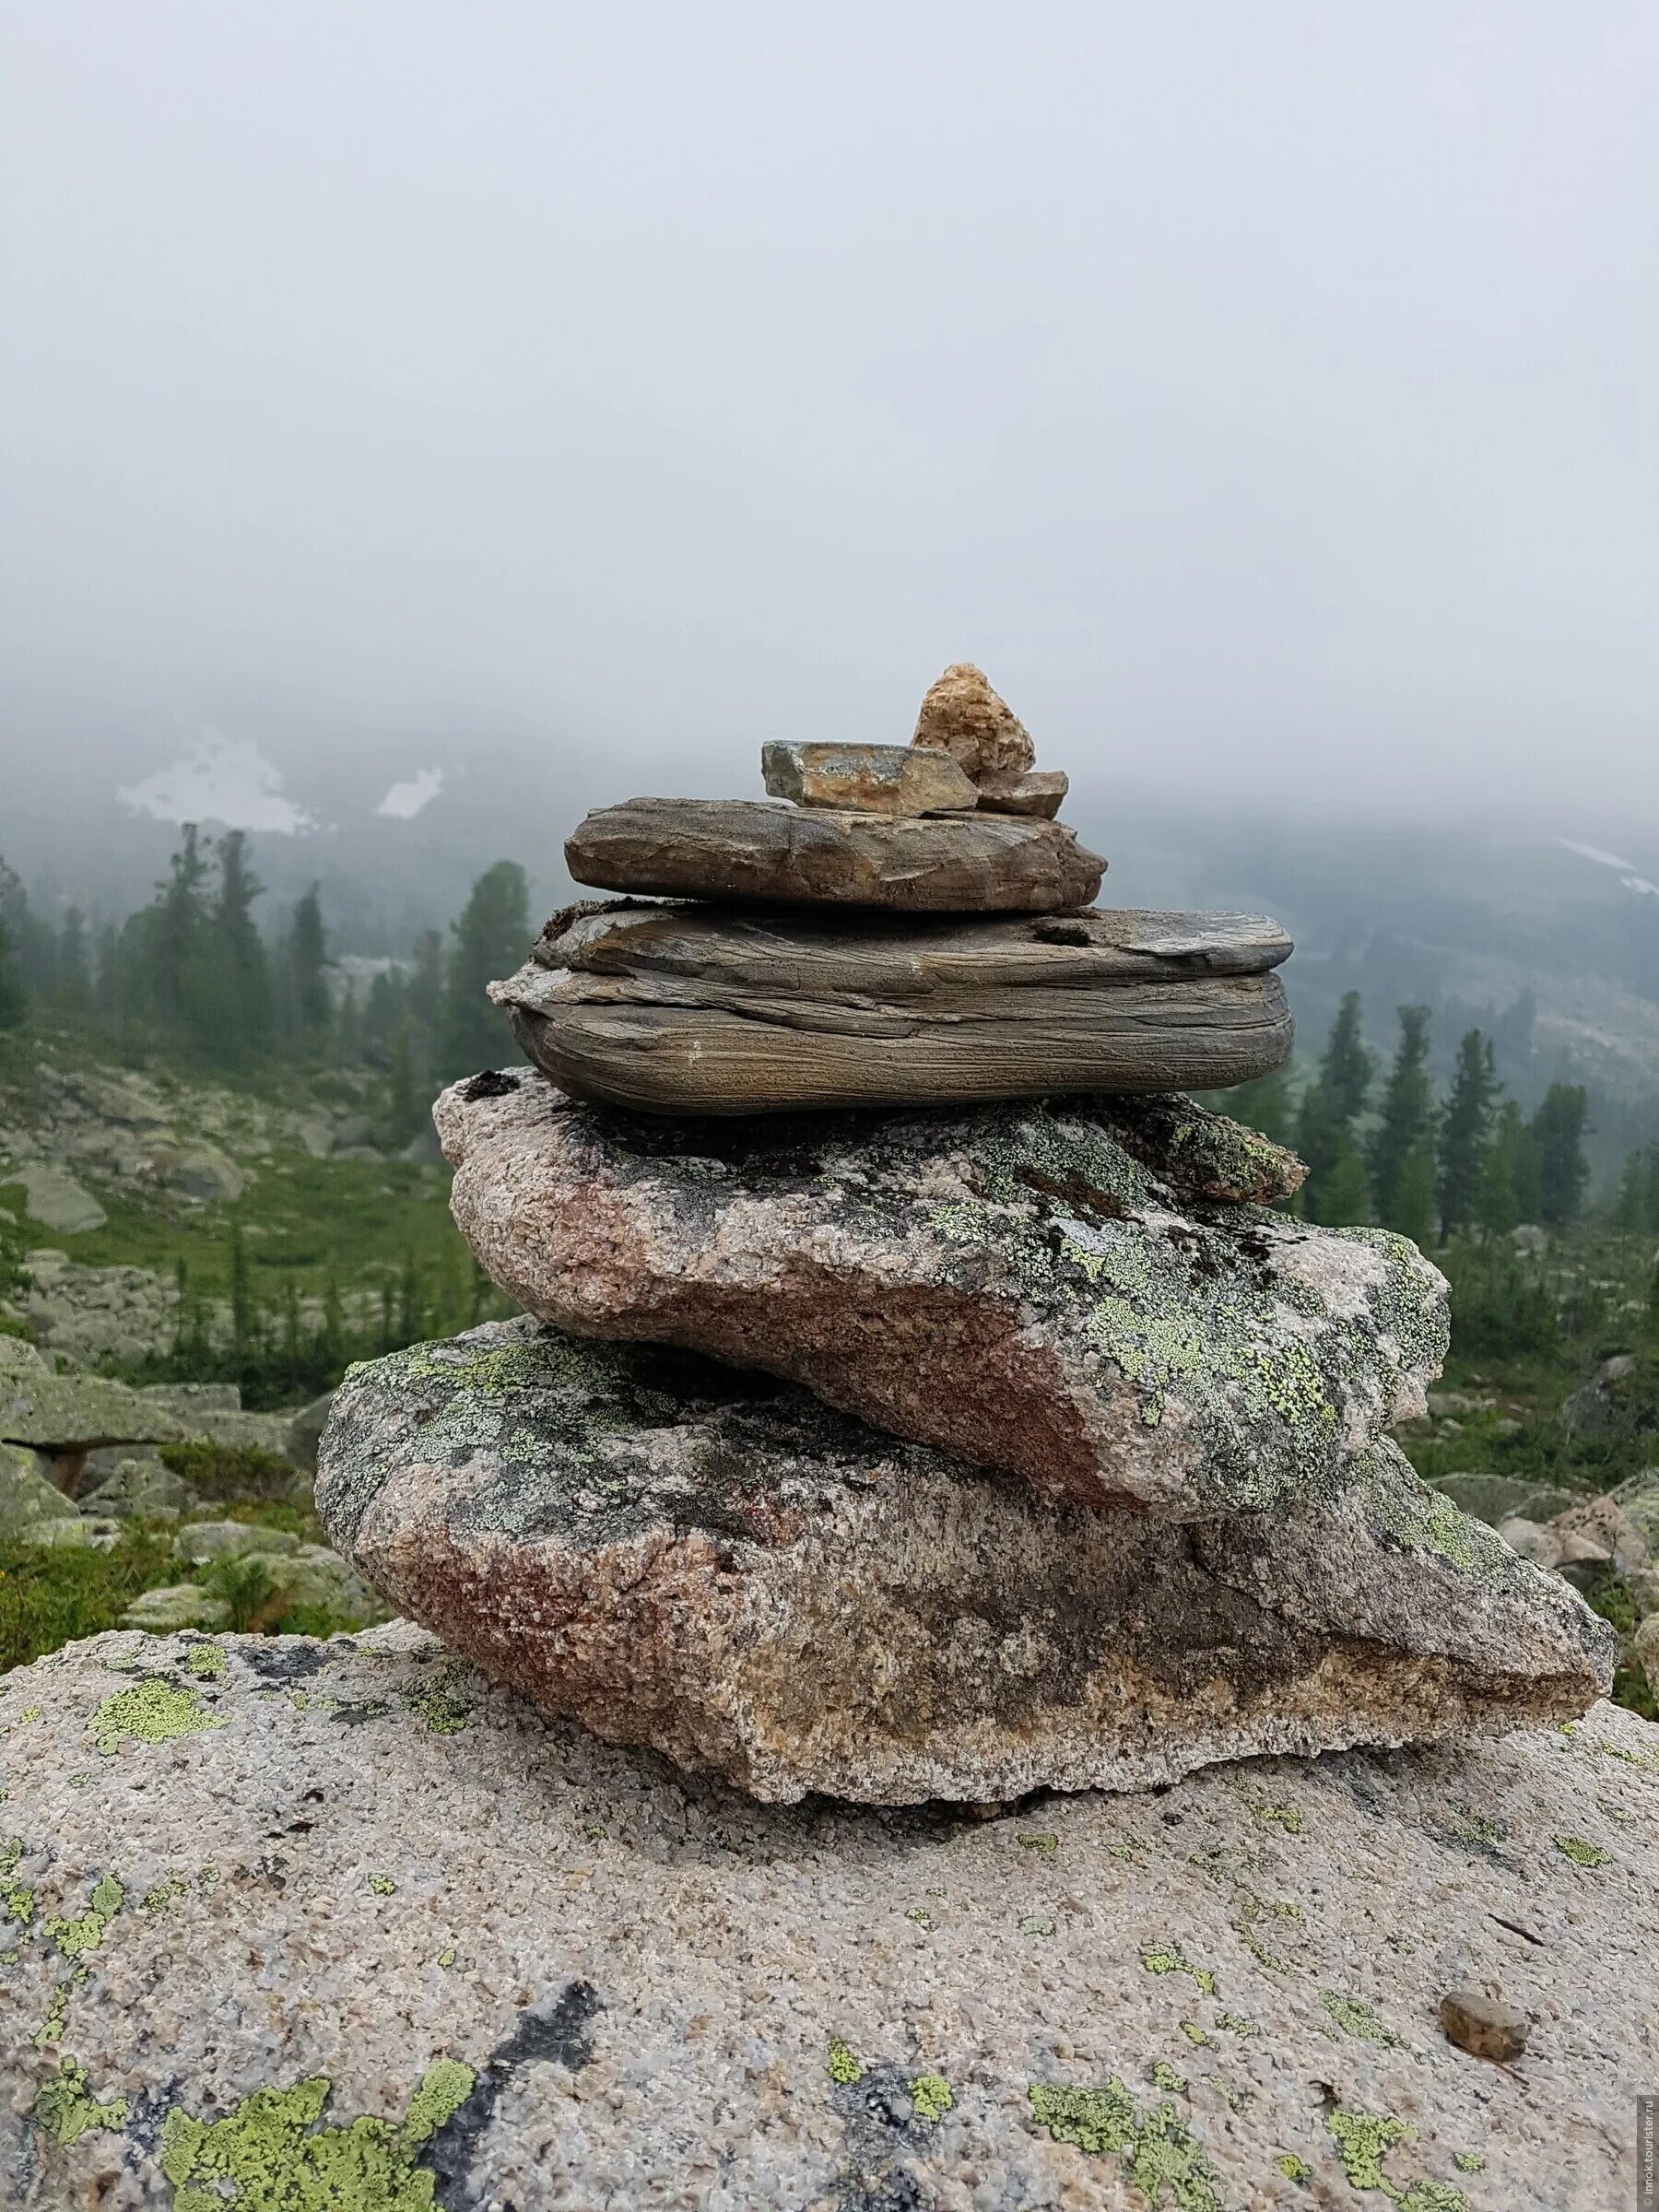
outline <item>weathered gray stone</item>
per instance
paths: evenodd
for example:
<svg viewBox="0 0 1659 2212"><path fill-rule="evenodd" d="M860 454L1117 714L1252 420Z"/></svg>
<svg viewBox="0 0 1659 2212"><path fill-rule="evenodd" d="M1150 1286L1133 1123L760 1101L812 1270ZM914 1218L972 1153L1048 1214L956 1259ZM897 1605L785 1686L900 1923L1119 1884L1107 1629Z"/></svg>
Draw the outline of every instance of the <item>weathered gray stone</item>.
<svg viewBox="0 0 1659 2212"><path fill-rule="evenodd" d="M651 1120L570 1100L541 1076L521 1071L476 1078L444 1092L434 1112L452 1166L454 1217L487 1272L525 1309L580 1335L675 1342L803 1382L826 1399L898 1433L1023 1475L1047 1490L1182 1516L1260 1508L1328 1482L1386 1427L1417 1412L1446 1347L1445 1282L1410 1243L1382 1230L1324 1230L1259 1209L1182 1199L1194 1163L1171 1147L1162 1179L1133 1154L1141 1106L1133 1100L947 1115L791 1117L760 1124Z"/></svg>
<svg viewBox="0 0 1659 2212"><path fill-rule="evenodd" d="M1579 1713L1609 1684L1617 1637L1573 1595L1424 1488L1387 1442L1328 1500L1180 1524L1140 1512L1082 1511L918 1447L900 1445L794 1390L661 1347L586 1345L521 1318L357 1367L342 1386L320 1452L317 1506L332 1538L396 1609L418 1618L488 1671L613 1741L646 1744L771 1800L818 1790L864 1802L1006 1799L1036 1787L1135 1787L1241 1753L1401 1741Z"/></svg>
<svg viewBox="0 0 1659 2212"><path fill-rule="evenodd" d="M1446 2038L1477 2058L1510 2064L1525 2053L1529 2026L1526 2014L1518 2007L1477 1991L1449 1992L1441 2001L1439 2015Z"/></svg>
<svg viewBox="0 0 1659 2212"><path fill-rule="evenodd" d="M1430 1486L1451 1499L1464 1511L1495 1527L1510 1517L1520 1517L1536 1524L1547 1522L1573 1503L1573 1494L1558 1487L1527 1479L1476 1471L1455 1473L1435 1479Z"/></svg>
<svg viewBox="0 0 1659 2212"><path fill-rule="evenodd" d="M108 1217L102 1206L65 1168L44 1162L30 1162L0 1173L0 1188L20 1183L24 1194L24 1209L29 1218L46 1228L64 1234L87 1233L104 1226Z"/></svg>
<svg viewBox="0 0 1659 2212"><path fill-rule="evenodd" d="M76 1495L84 1510L124 1518L175 1518L200 1506L200 1494L194 1484L153 1455L120 1457L110 1471L94 1483L88 1453L88 1465Z"/></svg>
<svg viewBox="0 0 1659 2212"><path fill-rule="evenodd" d="M949 755L902 746L773 741L762 747L762 773L767 793L799 805L883 815L920 816L973 810L981 802L974 783Z"/></svg>
<svg viewBox="0 0 1659 2212"><path fill-rule="evenodd" d="M41 1522L77 1518L77 1506L50 1478L45 1465L35 1452L0 1442L0 1538L15 1539L27 1528Z"/></svg>
<svg viewBox="0 0 1659 2212"><path fill-rule="evenodd" d="M255 1551L269 1555L298 1552L301 1539L289 1533L238 1521L195 1521L181 1531L174 1543L174 1556L183 1563L199 1566L228 1557L241 1557Z"/></svg>
<svg viewBox="0 0 1659 2212"><path fill-rule="evenodd" d="M40 1549L112 1548L121 1537L120 1523L113 1518L84 1514L77 1511L68 1518L44 1518L26 1524L18 1531L17 1541Z"/></svg>
<svg viewBox="0 0 1659 2212"><path fill-rule="evenodd" d="M122 1627L163 1636L186 1629L217 1630L228 1625L231 1617L229 1604L195 1583L160 1586L139 1594L121 1616Z"/></svg>
<svg viewBox="0 0 1659 2212"><path fill-rule="evenodd" d="M176 1441L192 1432L164 1404L125 1385L98 1377L56 1374L31 1347L16 1338L0 1335L0 1441L77 1452L98 1444Z"/></svg>
<svg viewBox="0 0 1659 2212"><path fill-rule="evenodd" d="M575 881L619 892L731 900L818 903L928 912L1041 912L1088 906L1099 890L1105 864L1063 825L986 813L936 818L881 817L759 801L640 798L590 814L566 841L565 861Z"/></svg>
<svg viewBox="0 0 1659 2212"><path fill-rule="evenodd" d="M1021 775L1034 768L1034 750L1030 734L973 664L956 664L947 668L924 697L912 742L918 747L941 749L951 755L973 780L994 775Z"/></svg>
<svg viewBox="0 0 1659 2212"><path fill-rule="evenodd" d="M1053 819L1069 790L1069 778L1062 771L1030 771L1020 775L990 773L979 779L977 804L982 810Z"/></svg>
<svg viewBox="0 0 1659 2212"><path fill-rule="evenodd" d="M333 1391L320 1394L290 1417L286 1441L286 1454L301 1469L314 1474L318 1442L333 1400Z"/></svg>
<svg viewBox="0 0 1659 2212"><path fill-rule="evenodd" d="M721 1114L898 1104L942 1104L1096 1090L1212 1089L1261 1076L1288 1057L1294 1031L1282 990L1271 971L1291 949L1280 927L1258 916L1089 912L1057 920L785 913L627 901L566 910L547 924L526 967L491 988L527 1054L568 1089L644 1112Z"/></svg>
<svg viewBox="0 0 1659 2212"><path fill-rule="evenodd" d="M349 1641L101 1637L6 1677L7 1888L29 1898L0 1991L0 2170L18 2212L182 2212L184 2196L287 2207L324 2202L453 2211L848 2211L904 2205L932 2212L1351 2210L1601 2212L1633 2204L1637 2096L1659 2079L1651 1964L1659 1948L1659 1728L1602 1706L1574 1731L1208 1770L1157 1793L1057 1798L985 1822L823 1803L768 1809L548 1719L405 1628ZM1492 1985L1535 2020L1526 2061L1505 2072L1447 2043L1436 2014L1446 1990Z"/></svg>

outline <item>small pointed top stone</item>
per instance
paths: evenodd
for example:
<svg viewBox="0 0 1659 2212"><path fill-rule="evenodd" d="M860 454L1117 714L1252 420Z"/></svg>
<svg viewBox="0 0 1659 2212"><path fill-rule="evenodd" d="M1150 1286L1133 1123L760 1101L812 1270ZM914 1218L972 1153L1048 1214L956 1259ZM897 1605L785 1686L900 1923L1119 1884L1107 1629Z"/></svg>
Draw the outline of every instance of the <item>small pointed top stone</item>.
<svg viewBox="0 0 1659 2212"><path fill-rule="evenodd" d="M993 774L1019 776L1034 768L1035 755L1030 734L976 665L958 663L947 668L924 697L912 744L948 752L972 779Z"/></svg>

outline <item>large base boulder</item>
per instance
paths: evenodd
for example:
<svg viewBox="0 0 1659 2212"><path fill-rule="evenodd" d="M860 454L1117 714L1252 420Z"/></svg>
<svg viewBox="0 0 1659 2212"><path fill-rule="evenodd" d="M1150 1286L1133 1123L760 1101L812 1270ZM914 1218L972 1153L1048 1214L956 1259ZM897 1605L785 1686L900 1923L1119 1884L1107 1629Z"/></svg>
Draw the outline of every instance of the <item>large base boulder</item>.
<svg viewBox="0 0 1659 2212"><path fill-rule="evenodd" d="M1158 1793L1034 1801L999 1818L759 1806L545 1717L409 1630L340 1640L105 1636L46 1657L4 1683L6 1965L0 1975L0 2194L18 2212L171 2212L223 2206L694 2212L971 2212L1411 2206L1424 2212L1596 2212L1636 2202L1636 2101L1659 2077L1651 1967L1659 1945L1659 1729L1604 1705L1575 1728L1412 1751L1215 1768ZM1525 2052L1499 2065L1447 2040L1441 2002L1476 1992L1522 2016Z"/></svg>
<svg viewBox="0 0 1659 2212"><path fill-rule="evenodd" d="M1181 1517L1260 1508L1325 1483L1394 1422L1418 1413L1447 1346L1446 1284L1410 1242L1380 1230L1327 1230L1204 1194L1218 1181L1238 1189L1246 1152L1284 1160L1279 1149L1180 1100L1054 1101L952 1113L668 1122L569 1099L542 1076L518 1071L479 1076L443 1093L434 1113L452 1166L453 1216L487 1273L528 1312L581 1335L672 1342L802 1382L825 1399L897 1433L1022 1476L1045 1490Z"/></svg>
<svg viewBox="0 0 1659 2212"><path fill-rule="evenodd" d="M651 1745L688 1769L712 1769L761 1798L791 1800L816 1790L867 1803L1008 1797L1038 1787L1135 1787L1243 1753L1420 1739L1577 1714L1609 1684L1618 1639L1572 1592L1423 1488L1394 1446L1379 1445L1344 1490L1258 1513L1182 1523L1043 1500L1029 1486L881 1436L795 1390L680 1353L582 1343L519 1319L358 1367L342 1385L320 1453L317 1505L335 1544L385 1596L496 1676L610 1740Z"/></svg>

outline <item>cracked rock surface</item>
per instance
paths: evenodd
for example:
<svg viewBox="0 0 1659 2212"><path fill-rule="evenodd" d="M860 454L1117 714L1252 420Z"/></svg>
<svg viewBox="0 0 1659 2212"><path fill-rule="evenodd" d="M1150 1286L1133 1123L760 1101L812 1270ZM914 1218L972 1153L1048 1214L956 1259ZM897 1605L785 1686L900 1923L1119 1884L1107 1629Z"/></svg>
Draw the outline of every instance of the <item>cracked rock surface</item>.
<svg viewBox="0 0 1659 2212"><path fill-rule="evenodd" d="M6 1940L0 1971L0 2203L21 2212L209 2212L224 2204L382 2212L586 2212L596 2205L680 2212L1244 2212L1292 2204L1597 2212L1635 2200L1635 2099L1659 2077L1651 1964L1659 1946L1659 1728L1605 1705L1576 1725L1406 1752L1355 1752L1212 1768L1155 1793L1030 1799L997 1818L757 1804L547 1718L404 1626L332 1641L112 1634L64 1648L0 1684ZM1529 2016L1525 2054L1501 2068L1448 2042L1437 2009L1448 1990L1494 1994Z"/></svg>
<svg viewBox="0 0 1659 2212"><path fill-rule="evenodd" d="M1322 1496L1391 1424L1420 1412L1447 1346L1446 1285L1411 1242L1379 1230L1327 1230L1206 1195L1212 1188L1272 1187L1282 1151L1182 1100L1041 1102L952 1112L668 1122L570 1099L538 1073L483 1075L444 1092L435 1109L458 1225L490 1277L537 1316L579 1335L672 1343L801 1382L828 1402L902 1436L1085 1500L1185 1518Z"/></svg>
<svg viewBox="0 0 1659 2212"><path fill-rule="evenodd" d="M1309 1751L1577 1715L1609 1684L1617 1639L1572 1591L1426 1489L1393 1444L1380 1445L1331 1500L1188 1523L1053 1502L1026 1485L884 1437L791 1387L661 1347L585 1344L521 1318L358 1367L338 1393L318 1461L317 1506L335 1544L385 1596L492 1674L612 1741L652 1745L688 1770L711 1769L763 1799L797 1800L811 1790L872 1803L1009 1798L1039 1786L1113 1788L1169 1782L1194 1766L1258 1750Z"/></svg>

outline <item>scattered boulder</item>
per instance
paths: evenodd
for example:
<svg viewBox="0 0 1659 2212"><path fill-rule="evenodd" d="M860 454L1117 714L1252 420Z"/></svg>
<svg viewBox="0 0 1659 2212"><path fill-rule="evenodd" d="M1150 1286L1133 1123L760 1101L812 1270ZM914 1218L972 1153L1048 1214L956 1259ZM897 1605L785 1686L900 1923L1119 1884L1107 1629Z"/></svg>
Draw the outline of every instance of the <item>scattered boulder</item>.
<svg viewBox="0 0 1659 2212"><path fill-rule="evenodd" d="M1418 1412L1447 1345L1445 1283L1412 1243L1380 1230L1323 1230L1256 1207L1184 1203L1116 1134L1135 1102L988 1108L976 1113L782 1120L769 1125L633 1118L565 1097L541 1076L501 1074L452 1088L434 1111L454 1176L451 1204L461 1230L490 1277L530 1312L582 1335L676 1343L805 1382L827 1401L903 1435L1095 1504L1129 1504L1180 1517L1258 1508L1320 1489L1394 1423Z"/></svg>
<svg viewBox="0 0 1659 2212"><path fill-rule="evenodd" d="M950 755L974 782L991 776L1022 776L1034 768L1035 751L1029 733L974 664L956 664L947 668L924 696L912 741L916 747L940 749Z"/></svg>
<svg viewBox="0 0 1659 2212"><path fill-rule="evenodd" d="M1594 1437L1606 1434L1618 1422L1620 1401L1619 1387L1634 1374L1638 1363L1633 1354L1620 1353L1603 1360L1592 1380L1564 1400L1561 1411L1562 1425L1569 1436Z"/></svg>
<svg viewBox="0 0 1659 2212"><path fill-rule="evenodd" d="M290 1417L285 1444L286 1455L303 1470L315 1474L318 1443L335 1394L328 1390Z"/></svg>
<svg viewBox="0 0 1659 2212"><path fill-rule="evenodd" d="M36 1548L84 1548L111 1549L120 1540L120 1524L113 1518L81 1513L78 1510L67 1518L45 1518L28 1524L18 1531L17 1540Z"/></svg>
<svg viewBox="0 0 1659 2212"><path fill-rule="evenodd" d="M88 1453L88 1465L76 1494L85 1510L122 1519L138 1518L174 1519L199 1507L201 1500L196 1487L153 1454L118 1457L111 1470L94 1483L90 1463L96 1455Z"/></svg>
<svg viewBox="0 0 1659 2212"><path fill-rule="evenodd" d="M102 1205L65 1168L44 1162L27 1162L5 1172L5 1184L21 1184L25 1215L45 1228L65 1234L85 1234L105 1226L108 1217Z"/></svg>
<svg viewBox="0 0 1659 2212"><path fill-rule="evenodd" d="M122 1627L165 1636L186 1629L213 1630L228 1626L231 1617L229 1604L196 1583L187 1583L153 1588L139 1594L122 1614Z"/></svg>
<svg viewBox="0 0 1659 2212"><path fill-rule="evenodd" d="M1659 1610L1653 1610L1640 1621L1631 1641L1631 1654L1636 1665L1641 1667L1654 1696L1659 1698Z"/></svg>
<svg viewBox="0 0 1659 2212"><path fill-rule="evenodd" d="M940 1104L1084 1091L1141 1092L1223 1086L1265 1074L1288 1055L1293 1026L1276 969L1291 948L1281 928L1261 917L1091 912L1064 918L893 917L629 902L571 908L548 923L527 966L490 988L527 1056L571 1092L652 1112L741 1114L853 1106Z"/></svg>
<svg viewBox="0 0 1659 2212"><path fill-rule="evenodd" d="M1652 1558L1659 1561L1659 1467L1648 1467L1630 1477L1607 1494L1625 1518L1640 1534Z"/></svg>
<svg viewBox="0 0 1659 2212"><path fill-rule="evenodd" d="M1455 1473L1435 1479L1430 1486L1454 1501L1460 1509L1495 1527L1513 1517L1534 1524L1545 1524L1574 1503L1573 1492L1525 1478L1473 1471Z"/></svg>
<svg viewBox="0 0 1659 2212"><path fill-rule="evenodd" d="M0 1442L0 1539L16 1540L27 1530L45 1522L78 1519L76 1505L50 1479L41 1457L33 1451Z"/></svg>
<svg viewBox="0 0 1659 2212"><path fill-rule="evenodd" d="M341 1386L320 1453L316 1502L331 1538L385 1597L492 1673L610 1740L651 1744L688 1769L712 1769L763 1799L794 1799L814 1789L866 1803L1013 1798L1033 1787L1135 1787L1248 1751L1421 1739L1454 1729L1577 1714L1609 1681L1617 1638L1556 1580L1524 1566L1485 1528L1431 1497L1386 1440L1341 1492L1288 1498L1274 1511L1175 1523L1141 1512L1088 1512L880 1434L766 1378L658 1347L582 1343L520 1318L357 1367Z"/></svg>
<svg viewBox="0 0 1659 2212"><path fill-rule="evenodd" d="M1566 1547L1577 1540L1588 1541L1610 1562L1615 1572L1623 1578L1650 1563L1649 1545L1641 1530L1611 1494L1578 1501L1556 1515L1550 1525Z"/></svg>
<svg viewBox="0 0 1659 2212"><path fill-rule="evenodd" d="M31 1909L11 1929L0 2055L0 2164L20 2212L215 2202L250 2172L271 2206L315 2202L323 2176L362 2177L365 2204L542 2207L560 2198L622 2206L1535 2206L1586 2212L1630 2201L1638 2099L1656 2079L1651 1974L1659 1936L1659 1727L1602 1705L1576 1730L1208 1769L1160 1791L1040 1800L987 1821L826 1803L765 1807L547 1718L408 1628L348 1640L100 1636L6 1677L8 1885ZM1437 2007L1448 1988L1496 1989L1535 2022L1523 2064L1479 2063L1445 2040ZM83 1929L71 1962L53 1931Z"/></svg>
<svg viewBox="0 0 1659 2212"><path fill-rule="evenodd" d="M258 1553L269 1556L296 1553L300 1549L300 1539L289 1533L247 1523L229 1521L194 1521L181 1531L174 1543L174 1556L183 1563L199 1566L225 1558Z"/></svg>
<svg viewBox="0 0 1659 2212"><path fill-rule="evenodd" d="M771 801L640 798L590 814L565 842L566 865L576 882L629 894L841 905L917 912L1042 912L1087 906L1098 894L1105 864L1060 823L989 813L935 818L885 817L790 806Z"/></svg>

